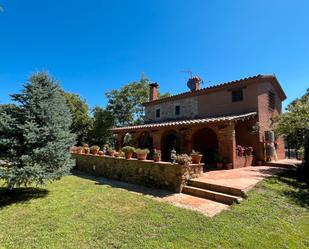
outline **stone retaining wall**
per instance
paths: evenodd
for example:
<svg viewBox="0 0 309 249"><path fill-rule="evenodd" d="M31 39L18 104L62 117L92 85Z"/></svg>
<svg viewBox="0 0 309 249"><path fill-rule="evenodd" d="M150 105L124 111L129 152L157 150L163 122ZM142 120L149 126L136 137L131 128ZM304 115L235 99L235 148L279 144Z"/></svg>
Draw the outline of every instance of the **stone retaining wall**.
<svg viewBox="0 0 309 249"><path fill-rule="evenodd" d="M73 159L75 157L77 169L94 175L142 185L152 187L165 189L177 192L181 192L183 187L189 179L199 177L203 172L203 164L193 164L186 166L164 162L155 162L151 160L140 161L136 159L127 160L123 158L118 158L106 156L99 156L80 154L73 154Z"/></svg>

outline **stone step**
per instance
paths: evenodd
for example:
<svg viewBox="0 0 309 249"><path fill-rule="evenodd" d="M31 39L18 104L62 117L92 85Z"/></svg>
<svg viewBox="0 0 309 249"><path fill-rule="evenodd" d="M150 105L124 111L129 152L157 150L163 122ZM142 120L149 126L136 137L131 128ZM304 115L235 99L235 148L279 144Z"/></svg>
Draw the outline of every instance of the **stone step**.
<svg viewBox="0 0 309 249"><path fill-rule="evenodd" d="M246 193L243 191L242 190L230 187L205 182L197 180L189 180L188 183L188 185L194 187L209 190L217 192L219 192L231 195L243 197L246 197Z"/></svg>
<svg viewBox="0 0 309 249"><path fill-rule="evenodd" d="M292 163L288 163L272 162L265 162L264 165L266 166L277 167L290 169L293 168L297 168L297 165Z"/></svg>
<svg viewBox="0 0 309 249"><path fill-rule="evenodd" d="M241 197L227 194L209 190L195 187L191 186L186 186L184 187L183 188L183 193L212 200L230 205L234 203L239 203L242 199Z"/></svg>

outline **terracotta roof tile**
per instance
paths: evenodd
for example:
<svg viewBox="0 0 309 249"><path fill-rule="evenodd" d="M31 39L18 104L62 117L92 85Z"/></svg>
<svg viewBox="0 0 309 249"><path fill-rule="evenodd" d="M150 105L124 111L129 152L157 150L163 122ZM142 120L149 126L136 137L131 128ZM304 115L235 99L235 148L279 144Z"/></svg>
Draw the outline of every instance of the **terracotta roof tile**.
<svg viewBox="0 0 309 249"><path fill-rule="evenodd" d="M225 87L235 86L242 83L246 83L260 79L267 79L275 83L277 89L278 89L281 98L283 101L286 97L286 96L275 75L263 75L260 74L250 77L243 78L241 79L228 82L207 87L201 89L196 91L189 91L174 95L164 98L148 102L143 103L144 106L152 105L153 104L157 104L173 100L191 96L203 94L207 92L218 90Z"/></svg>
<svg viewBox="0 0 309 249"><path fill-rule="evenodd" d="M145 124L141 125L136 125L123 127L119 127L111 129L113 132L128 131L132 131L136 130L154 128L167 127L180 126L202 124L217 122L235 121L250 118L255 116L258 114L255 112L251 112L249 113L241 114L237 115L214 117L195 119L184 120L172 121L156 123Z"/></svg>

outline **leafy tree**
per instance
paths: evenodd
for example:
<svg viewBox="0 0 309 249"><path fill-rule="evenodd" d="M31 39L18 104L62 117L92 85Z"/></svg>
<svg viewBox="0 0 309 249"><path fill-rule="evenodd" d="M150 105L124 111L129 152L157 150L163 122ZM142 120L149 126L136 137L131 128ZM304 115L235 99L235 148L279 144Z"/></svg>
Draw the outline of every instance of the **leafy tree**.
<svg viewBox="0 0 309 249"><path fill-rule="evenodd" d="M106 143L110 142L110 141L112 137L112 133L110 130L114 125L114 118L111 112L108 111L97 106L96 106L93 111L93 122L92 129L90 133L90 140L91 144L95 144L101 146L101 147Z"/></svg>
<svg viewBox="0 0 309 249"><path fill-rule="evenodd" d="M71 131L77 135L77 142L80 146L83 142L87 142L89 138L89 134L92 126L92 121L89 114L89 107L86 101L87 100L82 99L79 95L70 93L62 92L65 97L69 107L72 116L72 120Z"/></svg>
<svg viewBox="0 0 309 249"><path fill-rule="evenodd" d="M135 124L139 124L143 122L144 118L144 108L143 103L149 101L149 86L148 86L150 82L148 78L142 76L139 82L133 82L126 85L118 90L116 89L106 93L108 99L107 110L113 114L115 118L115 124L118 126ZM170 96L170 94L166 93L162 95L159 92L159 98Z"/></svg>
<svg viewBox="0 0 309 249"><path fill-rule="evenodd" d="M285 135L291 138L295 141L300 145L304 147L305 151L305 164L308 171L309 171L309 112L309 89L307 89L306 93L300 98L292 102L288 107L286 113L282 114L277 122L276 129L277 132L282 135Z"/></svg>
<svg viewBox="0 0 309 249"><path fill-rule="evenodd" d="M70 147L75 143L75 135L70 132L71 120L70 112L65 99L57 82L50 77L45 73L40 72L32 75L29 80L24 86L22 92L11 96L16 105L2 105L0 108L0 150L5 163L0 166L0 179L5 180L5 186L10 190L14 187L22 185L28 185L32 183L42 184L47 180L55 180L68 173L73 165L70 153Z"/></svg>

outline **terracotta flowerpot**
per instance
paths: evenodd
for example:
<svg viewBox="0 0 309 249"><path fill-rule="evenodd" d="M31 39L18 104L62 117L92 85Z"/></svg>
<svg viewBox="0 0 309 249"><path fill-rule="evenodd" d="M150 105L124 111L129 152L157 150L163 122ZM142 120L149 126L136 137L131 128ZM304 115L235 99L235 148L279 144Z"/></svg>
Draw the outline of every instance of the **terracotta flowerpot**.
<svg viewBox="0 0 309 249"><path fill-rule="evenodd" d="M216 165L218 169L222 169L223 167L223 163L219 162L217 162Z"/></svg>
<svg viewBox="0 0 309 249"><path fill-rule="evenodd" d="M138 159L139 160L146 160L147 156L147 153L138 153L136 154Z"/></svg>
<svg viewBox="0 0 309 249"><path fill-rule="evenodd" d="M82 154L83 153L83 149L81 148L80 148L76 150L77 155L78 154Z"/></svg>
<svg viewBox="0 0 309 249"><path fill-rule="evenodd" d="M238 154L237 152L238 156L242 157L244 154L244 152L242 151L238 151Z"/></svg>
<svg viewBox="0 0 309 249"><path fill-rule="evenodd" d="M153 158L154 162L160 162L161 161L161 157L157 156L154 156Z"/></svg>
<svg viewBox="0 0 309 249"><path fill-rule="evenodd" d="M89 154L90 153L90 149L89 148L85 148L83 149L85 154Z"/></svg>
<svg viewBox="0 0 309 249"><path fill-rule="evenodd" d="M203 156L202 154L191 154L192 162L192 164L200 164L201 160Z"/></svg>
<svg viewBox="0 0 309 249"><path fill-rule="evenodd" d="M97 155L99 151L100 150L92 150L92 154L95 155Z"/></svg>
<svg viewBox="0 0 309 249"><path fill-rule="evenodd" d="M263 162L261 161L257 161L257 166L262 166L263 164Z"/></svg>
<svg viewBox="0 0 309 249"><path fill-rule="evenodd" d="M125 155L126 160L127 159L131 159L133 155L133 152L126 152Z"/></svg>
<svg viewBox="0 0 309 249"><path fill-rule="evenodd" d="M108 155L110 156L114 156L114 153L116 152L112 151L108 151Z"/></svg>
<svg viewBox="0 0 309 249"><path fill-rule="evenodd" d="M225 165L225 169L230 170L228 169L232 169L233 164L231 163L226 163Z"/></svg>

